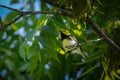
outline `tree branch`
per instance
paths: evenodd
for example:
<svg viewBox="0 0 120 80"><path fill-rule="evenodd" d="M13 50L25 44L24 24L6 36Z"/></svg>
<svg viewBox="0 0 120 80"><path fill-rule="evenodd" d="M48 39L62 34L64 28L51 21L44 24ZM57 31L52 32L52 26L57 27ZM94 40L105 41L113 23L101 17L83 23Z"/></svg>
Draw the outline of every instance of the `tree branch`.
<svg viewBox="0 0 120 80"><path fill-rule="evenodd" d="M7 7L9 6L0 5L0 7L4 8L17 12L19 15L17 17L13 18L14 19L6 24L2 25L1 25L1 29L0 30L4 30L4 29L17 21L21 18L27 15L31 15L40 14L58 14L68 16L64 13L60 12L55 12L41 11L21 11L13 8ZM2 23L4 22L1 23L0 21L0 24L4 24Z"/></svg>
<svg viewBox="0 0 120 80"><path fill-rule="evenodd" d="M16 9L12 8L9 7L4 5L0 5L0 7L8 9L16 12L21 13L21 11Z"/></svg>
<svg viewBox="0 0 120 80"><path fill-rule="evenodd" d="M2 25L3 25L1 17L0 18L0 29L2 29Z"/></svg>
<svg viewBox="0 0 120 80"><path fill-rule="evenodd" d="M102 41L103 39L104 38L100 38L95 40L90 40L80 43L80 45L82 45L88 43L95 43L99 41Z"/></svg>
<svg viewBox="0 0 120 80"><path fill-rule="evenodd" d="M100 37L104 39L105 42L109 44L113 49L114 47L114 50L116 50L120 56L120 47L113 41L102 31L98 25L94 22L90 16L87 17L87 22L91 24L92 27Z"/></svg>

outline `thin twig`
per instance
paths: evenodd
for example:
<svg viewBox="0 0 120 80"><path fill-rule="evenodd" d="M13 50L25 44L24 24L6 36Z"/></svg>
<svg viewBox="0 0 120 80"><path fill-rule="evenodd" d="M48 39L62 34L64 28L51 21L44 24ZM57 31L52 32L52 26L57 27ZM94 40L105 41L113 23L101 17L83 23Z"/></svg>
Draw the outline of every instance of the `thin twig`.
<svg viewBox="0 0 120 80"><path fill-rule="evenodd" d="M120 54L120 47L113 41L104 33L96 23L92 20L91 16L89 16L87 17L87 21L90 25L91 24L92 27L100 37L104 38L104 41L107 43L118 52L119 56Z"/></svg>
<svg viewBox="0 0 120 80"><path fill-rule="evenodd" d="M9 6L0 5L0 7L6 8L19 13L21 15L22 13L22 15L35 14L58 14L65 15L63 13L59 12L54 12L42 11L21 11L13 8L7 7Z"/></svg>
<svg viewBox="0 0 120 80"><path fill-rule="evenodd" d="M91 40L84 42L80 43L80 45L82 45L88 43L94 43L104 40L103 38L100 38L95 40Z"/></svg>
<svg viewBox="0 0 120 80"><path fill-rule="evenodd" d="M3 24L2 21L1 16L0 18L0 29L1 29Z"/></svg>
<svg viewBox="0 0 120 80"><path fill-rule="evenodd" d="M4 25L2 25L0 30L3 30L7 27L16 22L21 18L27 15L31 15L40 14L58 14L66 16L66 14L61 12L55 12L41 11L21 11L13 8L7 7L9 6L0 5L0 7L9 9L18 13L20 15L14 18L13 19L13 20ZM3 23L2 22L2 24L3 24Z"/></svg>
<svg viewBox="0 0 120 80"><path fill-rule="evenodd" d="M21 13L21 11L10 7L3 5L0 4L0 8L1 7L11 10L16 12Z"/></svg>
<svg viewBox="0 0 120 80"><path fill-rule="evenodd" d="M63 13L59 12L54 12L42 11L24 11L26 12L21 12L23 15L34 14L32 15L37 14L58 14L65 15Z"/></svg>

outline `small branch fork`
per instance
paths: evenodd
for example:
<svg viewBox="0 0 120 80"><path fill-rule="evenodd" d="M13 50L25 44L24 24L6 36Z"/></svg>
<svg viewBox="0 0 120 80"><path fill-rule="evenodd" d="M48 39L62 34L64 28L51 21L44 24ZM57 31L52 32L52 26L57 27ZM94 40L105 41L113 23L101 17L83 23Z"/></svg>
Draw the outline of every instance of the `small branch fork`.
<svg viewBox="0 0 120 80"><path fill-rule="evenodd" d="M12 24L16 22L21 18L27 15L31 15L40 14L55 14L66 15L63 13L59 12L55 12L41 11L21 11L13 8L7 7L9 6L0 5L0 7L8 9L14 11L18 13L18 14L19 15L14 18L12 18L14 19L6 24L3 23L1 17L0 20L0 31L3 30Z"/></svg>

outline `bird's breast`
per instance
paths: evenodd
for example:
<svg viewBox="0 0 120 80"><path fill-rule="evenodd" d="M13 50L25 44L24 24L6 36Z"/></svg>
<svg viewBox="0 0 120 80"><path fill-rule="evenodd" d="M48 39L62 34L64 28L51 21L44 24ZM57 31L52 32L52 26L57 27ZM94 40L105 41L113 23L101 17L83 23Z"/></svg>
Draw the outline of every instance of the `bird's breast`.
<svg viewBox="0 0 120 80"><path fill-rule="evenodd" d="M64 48L66 52L71 51L72 51L78 47L78 45L76 41L68 39L64 39L62 42L63 48Z"/></svg>

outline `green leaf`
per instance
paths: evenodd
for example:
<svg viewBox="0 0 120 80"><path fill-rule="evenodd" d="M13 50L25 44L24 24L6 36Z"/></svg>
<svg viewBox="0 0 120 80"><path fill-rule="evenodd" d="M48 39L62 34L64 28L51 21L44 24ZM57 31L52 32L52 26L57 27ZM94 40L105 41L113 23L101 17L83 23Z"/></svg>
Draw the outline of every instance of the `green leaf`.
<svg viewBox="0 0 120 80"><path fill-rule="evenodd" d="M24 41L20 46L19 49L19 53L20 57L24 59L25 62L26 60L26 54L25 49L27 42L28 41Z"/></svg>
<svg viewBox="0 0 120 80"><path fill-rule="evenodd" d="M6 66L11 70L15 67L12 66L14 66L14 62L12 60L8 59L6 59L5 62Z"/></svg>
<svg viewBox="0 0 120 80"><path fill-rule="evenodd" d="M88 4L90 11L91 9L91 0L87 0L87 4Z"/></svg>
<svg viewBox="0 0 120 80"><path fill-rule="evenodd" d="M119 70L118 68L117 73L120 74L120 69Z"/></svg>
<svg viewBox="0 0 120 80"><path fill-rule="evenodd" d="M41 32L39 37L36 37L41 44L42 44L43 48L43 53L48 54L49 54L50 57L58 61L59 63L59 60L56 53L57 53L58 44L57 46L58 42L57 44L56 33L57 33L55 29L51 26L42 26L41 31L39 32Z"/></svg>
<svg viewBox="0 0 120 80"><path fill-rule="evenodd" d="M91 57L91 58L86 60L85 62L81 63L71 63L74 65L81 65L89 63L94 61L95 60L96 60L102 57L102 55L98 55L98 56Z"/></svg>
<svg viewBox="0 0 120 80"><path fill-rule="evenodd" d="M48 21L46 15L43 15L39 20L37 25L36 28L36 29L40 29L41 27L46 25L47 21Z"/></svg>
<svg viewBox="0 0 120 80"><path fill-rule="evenodd" d="M23 64L19 67L19 71L26 71L27 69L30 65L30 63L28 62L24 64Z"/></svg>
<svg viewBox="0 0 120 80"><path fill-rule="evenodd" d="M66 26L64 22L63 21L62 17L60 16L54 15L56 16L51 17L52 21L54 22L54 26L55 26L60 29L62 28L66 28ZM65 20L65 19L64 18L64 20Z"/></svg>
<svg viewBox="0 0 120 80"><path fill-rule="evenodd" d="M26 62L26 59L25 59L28 54L28 47L27 43L28 41L32 41L33 38L37 30L33 29L35 30L31 29L33 30L30 30L27 34L25 38L25 41L20 45L19 50L20 57L22 57Z"/></svg>
<svg viewBox="0 0 120 80"><path fill-rule="evenodd" d="M114 71L112 69L111 74L112 80L115 80L114 76L115 77L120 80L120 76Z"/></svg>
<svg viewBox="0 0 120 80"><path fill-rule="evenodd" d="M20 2L17 0L12 0L11 3L12 4Z"/></svg>
<svg viewBox="0 0 120 80"><path fill-rule="evenodd" d="M32 43L32 45L29 49L29 52L27 57L28 59L32 59L36 56L39 56L35 58L39 60L38 61L42 62L41 61L40 49L37 41L38 40L34 40Z"/></svg>
<svg viewBox="0 0 120 80"><path fill-rule="evenodd" d="M18 16L18 13L16 12L12 12L9 14L8 15L4 20L5 23L7 23L11 21L16 17Z"/></svg>
<svg viewBox="0 0 120 80"><path fill-rule="evenodd" d="M111 80L110 76L107 74L106 74L104 78L104 80Z"/></svg>
<svg viewBox="0 0 120 80"><path fill-rule="evenodd" d="M18 75L18 80L26 80L25 76L22 75Z"/></svg>
<svg viewBox="0 0 120 80"><path fill-rule="evenodd" d="M50 9L48 8L46 3L42 2L41 3L41 7L42 11L46 11Z"/></svg>
<svg viewBox="0 0 120 80"><path fill-rule="evenodd" d="M32 40L34 36L37 31L36 29L31 29L27 34L25 38L26 41L32 41Z"/></svg>
<svg viewBox="0 0 120 80"><path fill-rule="evenodd" d="M88 69L83 73L82 73L80 77L82 77L86 75L98 67L96 66L94 66Z"/></svg>

